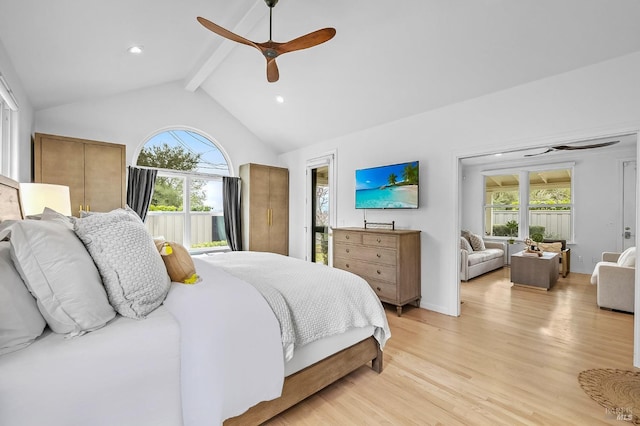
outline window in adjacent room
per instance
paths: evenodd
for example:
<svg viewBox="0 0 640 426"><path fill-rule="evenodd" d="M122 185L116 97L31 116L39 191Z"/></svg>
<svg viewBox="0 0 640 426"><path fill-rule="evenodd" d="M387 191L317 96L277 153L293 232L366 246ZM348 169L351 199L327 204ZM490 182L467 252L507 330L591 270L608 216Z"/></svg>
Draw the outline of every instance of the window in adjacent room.
<svg viewBox="0 0 640 426"><path fill-rule="evenodd" d="M484 211L485 234L489 236L502 236L514 238L518 237L518 224L520 221L520 188L519 184L520 178L519 173L513 174L493 175L485 176L485 204Z"/></svg>
<svg viewBox="0 0 640 426"><path fill-rule="evenodd" d="M224 224L222 197L222 176L229 176L230 165L222 149L211 139L191 130L175 129L162 132L147 140L138 156L137 165L158 169L155 187L145 224L150 233L155 237L160 237L183 244L191 251L204 251L227 246Z"/></svg>
<svg viewBox="0 0 640 426"><path fill-rule="evenodd" d="M569 168L563 169L533 171L529 172L528 222L529 226L529 237L539 233L545 238L570 240L572 235L572 215L573 207L571 186L572 180L572 170Z"/></svg>
<svg viewBox="0 0 640 426"><path fill-rule="evenodd" d="M546 239L564 239L571 242L573 238L573 218L574 212L572 192L573 163L554 166L531 166L517 170L484 172L484 229L487 236L523 239L539 234Z"/></svg>

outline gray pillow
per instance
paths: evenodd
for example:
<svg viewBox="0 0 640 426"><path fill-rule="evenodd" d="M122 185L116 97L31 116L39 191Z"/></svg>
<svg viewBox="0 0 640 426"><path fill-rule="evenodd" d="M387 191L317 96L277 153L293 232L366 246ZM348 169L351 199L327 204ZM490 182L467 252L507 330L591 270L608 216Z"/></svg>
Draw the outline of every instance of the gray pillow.
<svg viewBox="0 0 640 426"><path fill-rule="evenodd" d="M46 323L39 311L35 299L29 292L15 268L10 256L10 243L5 241L0 243L0 300L0 355L18 350L29 345L42 333Z"/></svg>
<svg viewBox="0 0 640 426"><path fill-rule="evenodd" d="M94 214L75 220L74 230L87 248L99 270L111 304L121 315L132 318L143 318L157 307L164 301L171 283L164 264L151 236L146 230L144 224L136 214L124 209L119 209L108 213Z"/></svg>
<svg viewBox="0 0 640 426"><path fill-rule="evenodd" d="M11 257L16 268L31 293L37 300L37 305L43 317L54 332L75 336L102 327L116 315L109 303L97 269L87 251L71 229L55 221L38 220L38 221L25 220L16 222L0 233L0 241L4 235L9 235L11 247Z"/></svg>

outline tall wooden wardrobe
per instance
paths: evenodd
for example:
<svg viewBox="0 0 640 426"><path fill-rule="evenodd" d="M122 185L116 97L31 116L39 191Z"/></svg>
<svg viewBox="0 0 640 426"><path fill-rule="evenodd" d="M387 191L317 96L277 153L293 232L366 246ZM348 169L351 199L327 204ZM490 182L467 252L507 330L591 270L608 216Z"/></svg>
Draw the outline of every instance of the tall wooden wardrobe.
<svg viewBox="0 0 640 426"><path fill-rule="evenodd" d="M34 182L56 184L69 186L70 190L72 215L79 216L80 210L105 212L125 206L126 200L126 145L115 144L53 135L36 133L34 140Z"/></svg>
<svg viewBox="0 0 640 426"><path fill-rule="evenodd" d="M289 174L288 169L251 163L240 166L240 173L242 192L243 250L271 252L288 255L289 243Z"/></svg>

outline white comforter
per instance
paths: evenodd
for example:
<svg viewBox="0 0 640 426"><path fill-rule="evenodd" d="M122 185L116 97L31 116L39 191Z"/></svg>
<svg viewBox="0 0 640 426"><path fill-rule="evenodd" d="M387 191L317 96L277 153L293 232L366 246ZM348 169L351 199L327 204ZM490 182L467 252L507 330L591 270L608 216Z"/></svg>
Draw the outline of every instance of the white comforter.
<svg viewBox="0 0 640 426"><path fill-rule="evenodd" d="M285 360L291 360L295 347L300 347L317 340L356 328L374 325L374 335L382 349L390 336L390 332L384 311L378 298L368 284L360 277L348 272L326 266L272 253L240 251L207 256L206 261L251 284L258 289L269 303L280 323Z"/></svg>
<svg viewBox="0 0 640 426"><path fill-rule="evenodd" d="M179 322L181 331L181 376L183 416L185 426L198 426L221 424L224 419L241 414L248 408L264 400L270 400L280 396L284 379L284 363L278 322L266 301L252 286L212 265L202 258L194 257L197 273L204 279L195 285L173 284L164 304Z"/></svg>

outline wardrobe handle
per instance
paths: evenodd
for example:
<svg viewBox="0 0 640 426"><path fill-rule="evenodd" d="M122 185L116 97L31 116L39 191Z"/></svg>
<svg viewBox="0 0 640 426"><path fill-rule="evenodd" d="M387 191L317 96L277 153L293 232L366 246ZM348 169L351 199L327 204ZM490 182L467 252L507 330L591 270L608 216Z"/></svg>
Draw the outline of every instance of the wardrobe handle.
<svg viewBox="0 0 640 426"><path fill-rule="evenodd" d="M346 253L350 253L350 249L347 248L346 251Z"/></svg>
<svg viewBox="0 0 640 426"><path fill-rule="evenodd" d="M381 255L378 253L376 254L377 258L381 258Z"/></svg>
<svg viewBox="0 0 640 426"><path fill-rule="evenodd" d="M379 276L381 273L381 272L382 271L378 270L376 271Z"/></svg>
<svg viewBox="0 0 640 426"><path fill-rule="evenodd" d="M88 203L86 206L86 211L89 212L90 212L90 206Z"/></svg>

